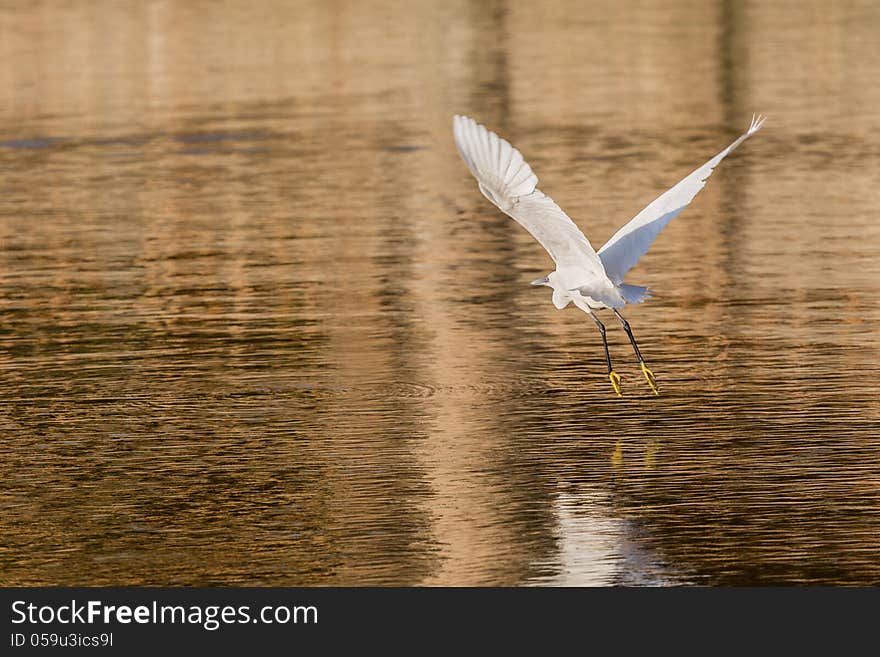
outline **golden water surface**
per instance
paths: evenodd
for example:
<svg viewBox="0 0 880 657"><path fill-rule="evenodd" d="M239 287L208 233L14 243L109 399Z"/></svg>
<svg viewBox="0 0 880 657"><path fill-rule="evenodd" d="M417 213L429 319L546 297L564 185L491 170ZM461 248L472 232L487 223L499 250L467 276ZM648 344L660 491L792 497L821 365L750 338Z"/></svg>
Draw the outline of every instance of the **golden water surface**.
<svg viewBox="0 0 880 657"><path fill-rule="evenodd" d="M875 2L626 0L539 2L95 2L0 3L0 584L280 585L880 584L880 7ZM612 356L623 379L624 398L613 396L596 327L577 309L554 310L548 289L527 285L553 267L540 245L481 196L451 142L451 115L466 112L510 139L525 155L550 193L598 246L648 202L737 137L757 110L770 116L763 130L723 162L693 205L667 228L628 280L653 287L655 298L626 312L663 395L651 396L617 322L607 315Z"/></svg>

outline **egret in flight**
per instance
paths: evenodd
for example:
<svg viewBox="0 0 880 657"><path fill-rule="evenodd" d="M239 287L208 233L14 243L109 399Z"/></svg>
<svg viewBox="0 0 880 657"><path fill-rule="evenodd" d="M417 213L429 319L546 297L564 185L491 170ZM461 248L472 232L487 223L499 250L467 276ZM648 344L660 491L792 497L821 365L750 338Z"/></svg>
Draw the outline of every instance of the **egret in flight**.
<svg viewBox="0 0 880 657"><path fill-rule="evenodd" d="M592 317L601 334L610 381L617 395L621 396L620 377L613 369L608 348L605 327L594 311L610 308L622 324L647 382L653 392L659 394L654 374L645 364L628 322L618 310L627 304L640 303L649 298L648 288L624 283L625 275L647 251L662 229L686 207L701 189L719 162L764 124L764 117L754 115L747 131L726 148L661 195L621 228L596 252L584 234L556 203L537 188L538 179L519 151L508 142L469 117L456 115L453 121L454 138L458 150L485 197L526 229L548 252L556 265L555 271L531 283L536 286L552 287L552 301L558 310L572 303Z"/></svg>

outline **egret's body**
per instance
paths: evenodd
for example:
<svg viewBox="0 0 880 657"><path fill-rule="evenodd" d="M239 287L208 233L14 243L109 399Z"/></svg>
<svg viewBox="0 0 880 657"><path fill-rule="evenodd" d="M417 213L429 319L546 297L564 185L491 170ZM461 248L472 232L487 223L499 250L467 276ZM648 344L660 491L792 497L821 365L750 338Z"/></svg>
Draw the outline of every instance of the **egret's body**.
<svg viewBox="0 0 880 657"><path fill-rule="evenodd" d="M453 123L455 141L460 154L477 181L480 191L494 204L524 227L548 252L556 265L555 271L532 283L551 287L554 306L561 310L571 303L590 315L600 329L611 383L620 396L620 377L612 368L604 326L593 311L610 308L620 320L630 340L643 372L652 390L659 395L653 373L646 367L628 323L617 310L627 304L640 303L649 297L647 287L625 284L624 277L648 249L661 230L684 209L702 188L717 164L743 141L760 129L765 119L755 116L748 130L729 146L656 199L613 235L597 253L583 233L552 199L537 189L537 178L520 153L505 140L468 117L455 116Z"/></svg>

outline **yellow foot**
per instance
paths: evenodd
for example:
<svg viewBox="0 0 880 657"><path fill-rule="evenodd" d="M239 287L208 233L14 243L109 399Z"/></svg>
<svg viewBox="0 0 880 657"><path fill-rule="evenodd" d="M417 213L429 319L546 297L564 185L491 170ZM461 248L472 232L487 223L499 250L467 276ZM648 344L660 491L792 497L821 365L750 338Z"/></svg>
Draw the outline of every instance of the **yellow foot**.
<svg viewBox="0 0 880 657"><path fill-rule="evenodd" d="M613 371L609 371L609 378L614 389L617 395L622 397L620 385L621 378L620 375Z"/></svg>
<svg viewBox="0 0 880 657"><path fill-rule="evenodd" d="M642 362L640 364L641 370L645 377L650 387L655 395L659 395L659 391L657 387L656 379L652 371Z"/></svg>

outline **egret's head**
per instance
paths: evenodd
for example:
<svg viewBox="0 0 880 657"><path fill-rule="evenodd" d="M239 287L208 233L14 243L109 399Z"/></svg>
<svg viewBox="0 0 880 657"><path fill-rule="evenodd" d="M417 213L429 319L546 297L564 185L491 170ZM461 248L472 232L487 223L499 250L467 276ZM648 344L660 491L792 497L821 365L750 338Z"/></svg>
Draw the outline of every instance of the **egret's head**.
<svg viewBox="0 0 880 657"><path fill-rule="evenodd" d="M553 279L556 273L554 272L546 276L535 280L531 282L531 285L536 286L546 286L553 287Z"/></svg>

